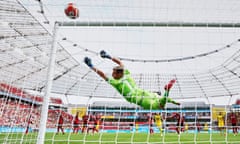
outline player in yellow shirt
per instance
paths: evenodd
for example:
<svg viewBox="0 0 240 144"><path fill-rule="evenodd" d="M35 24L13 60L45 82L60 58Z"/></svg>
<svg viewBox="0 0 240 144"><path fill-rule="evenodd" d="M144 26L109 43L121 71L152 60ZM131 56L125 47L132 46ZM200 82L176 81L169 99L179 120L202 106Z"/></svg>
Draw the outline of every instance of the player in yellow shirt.
<svg viewBox="0 0 240 144"><path fill-rule="evenodd" d="M221 135L224 134L224 116L221 111L220 113L219 111L219 114L217 116L218 128L220 132Z"/></svg>
<svg viewBox="0 0 240 144"><path fill-rule="evenodd" d="M188 123L185 123L185 125L184 129L185 133L188 133Z"/></svg>
<svg viewBox="0 0 240 144"><path fill-rule="evenodd" d="M162 132L163 134L162 123L162 118L160 114L158 113L156 113L154 117L154 119L155 123L158 128L160 132L161 136L163 136Z"/></svg>

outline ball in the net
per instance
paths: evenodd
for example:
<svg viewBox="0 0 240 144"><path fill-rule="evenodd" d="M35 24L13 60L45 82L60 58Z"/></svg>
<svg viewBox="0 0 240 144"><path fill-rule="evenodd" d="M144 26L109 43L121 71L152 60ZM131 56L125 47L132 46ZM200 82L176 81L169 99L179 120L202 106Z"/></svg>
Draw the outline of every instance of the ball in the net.
<svg viewBox="0 0 240 144"><path fill-rule="evenodd" d="M76 6L75 4L71 3L69 3L65 9L65 12L66 16L72 19L75 19L79 17L79 10Z"/></svg>

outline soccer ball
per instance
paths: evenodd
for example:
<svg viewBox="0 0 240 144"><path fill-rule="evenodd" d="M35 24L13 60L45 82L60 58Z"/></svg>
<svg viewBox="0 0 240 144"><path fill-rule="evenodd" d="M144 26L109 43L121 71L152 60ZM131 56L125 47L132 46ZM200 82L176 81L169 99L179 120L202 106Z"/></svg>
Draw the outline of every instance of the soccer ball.
<svg viewBox="0 0 240 144"><path fill-rule="evenodd" d="M66 16L72 19L75 19L79 17L79 10L76 6L75 4L71 3L69 3L65 9L65 12Z"/></svg>

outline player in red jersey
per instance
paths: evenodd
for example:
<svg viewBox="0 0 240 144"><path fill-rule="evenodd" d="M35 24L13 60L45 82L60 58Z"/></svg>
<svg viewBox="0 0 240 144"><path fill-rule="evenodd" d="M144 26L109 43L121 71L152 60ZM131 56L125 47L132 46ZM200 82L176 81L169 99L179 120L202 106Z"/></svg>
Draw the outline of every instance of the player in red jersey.
<svg viewBox="0 0 240 144"><path fill-rule="evenodd" d="M91 129L93 134L94 132L94 128L95 116L91 115L88 116L89 120L88 118L87 131L88 134Z"/></svg>
<svg viewBox="0 0 240 144"><path fill-rule="evenodd" d="M58 120L57 131L57 135L61 129L62 134L64 134L64 131L63 126L64 120L62 115L60 111L60 114Z"/></svg>
<svg viewBox="0 0 240 144"><path fill-rule="evenodd" d="M25 134L28 134L30 126L31 123L32 125L32 118L31 120L32 116L30 115L27 121L27 126L26 127Z"/></svg>
<svg viewBox="0 0 240 144"><path fill-rule="evenodd" d="M236 114L232 112L230 116L231 124L232 124L232 128L234 136L236 136L238 134L237 125L237 118Z"/></svg>
<svg viewBox="0 0 240 144"><path fill-rule="evenodd" d="M201 127L201 125L199 121L198 120L196 124L197 132L200 133Z"/></svg>
<svg viewBox="0 0 240 144"><path fill-rule="evenodd" d="M154 122L154 116L152 116L151 112L148 117L149 130L150 134L153 134L154 132L153 128Z"/></svg>
<svg viewBox="0 0 240 144"><path fill-rule="evenodd" d="M182 131L183 133L184 128L184 115L183 117L182 113L172 113L172 115L168 118L176 118L177 120L176 128L176 132L177 132L179 136Z"/></svg>
<svg viewBox="0 0 240 144"><path fill-rule="evenodd" d="M73 133L76 133L77 134L80 128L79 126L80 122L79 117L78 119L79 112L77 112L74 118L73 123Z"/></svg>
<svg viewBox="0 0 240 144"><path fill-rule="evenodd" d="M84 133L87 128L88 130L88 125L89 117L86 113L84 116L83 114L82 120L83 120L82 133Z"/></svg>
<svg viewBox="0 0 240 144"><path fill-rule="evenodd" d="M96 115L95 120L94 118L94 123L93 134L94 132L98 133L99 131L99 129L101 117L100 115Z"/></svg>

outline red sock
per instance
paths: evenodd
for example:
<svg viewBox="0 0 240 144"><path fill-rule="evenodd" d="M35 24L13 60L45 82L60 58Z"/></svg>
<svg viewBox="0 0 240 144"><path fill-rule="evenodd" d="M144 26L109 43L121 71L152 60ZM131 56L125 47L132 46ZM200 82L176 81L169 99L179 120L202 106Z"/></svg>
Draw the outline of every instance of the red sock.
<svg viewBox="0 0 240 144"><path fill-rule="evenodd" d="M164 89L166 90L170 90L173 85L176 81L177 80L173 79L166 85L165 85Z"/></svg>
<svg viewBox="0 0 240 144"><path fill-rule="evenodd" d="M150 134L154 133L152 128L150 128Z"/></svg>
<svg viewBox="0 0 240 144"><path fill-rule="evenodd" d="M179 128L176 128L177 133L179 134L180 132L179 133Z"/></svg>

